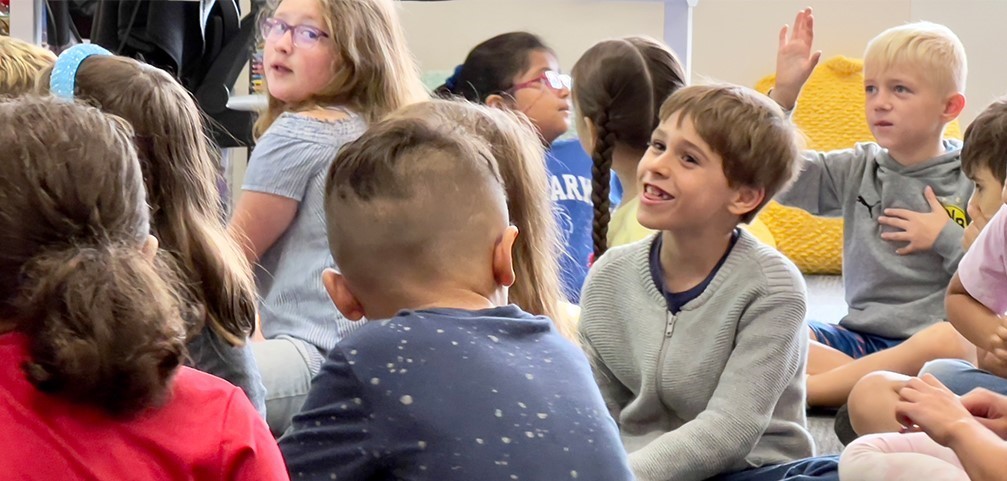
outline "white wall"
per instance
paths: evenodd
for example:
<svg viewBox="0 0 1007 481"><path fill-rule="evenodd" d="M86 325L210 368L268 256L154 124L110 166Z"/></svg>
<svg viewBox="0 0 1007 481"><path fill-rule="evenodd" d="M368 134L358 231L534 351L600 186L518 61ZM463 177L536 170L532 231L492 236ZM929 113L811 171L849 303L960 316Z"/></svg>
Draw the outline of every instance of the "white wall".
<svg viewBox="0 0 1007 481"><path fill-rule="evenodd" d="M959 35L969 57L969 75L966 94L969 101L960 121L966 124L994 98L1007 92L1007 63L1002 52L1003 45L1007 45L1007 34L1003 27L1007 20L1007 1L994 0L700 0L694 13L693 79L699 76L748 85L773 72L778 30L784 23L791 24L797 11L805 6L810 6L815 10L816 48L823 51L823 58L839 55L861 58L867 42L885 28L910 21L927 20L945 24Z"/></svg>
<svg viewBox="0 0 1007 481"><path fill-rule="evenodd" d="M821 50L824 58L840 55L861 58L867 41L887 27L905 22L909 18L911 1L907 0L700 0L694 12L693 79L707 78L752 86L761 78L774 72L779 29L785 24L792 24L798 10L811 5L815 14L815 48Z"/></svg>
<svg viewBox="0 0 1007 481"><path fill-rule="evenodd" d="M966 124L992 99L1007 92L1007 61L1001 51L1007 43L1007 0L698 0L693 19L693 80L706 78L752 86L760 78L773 72L778 29L785 23L791 23L797 11L805 6L814 7L816 19L816 48L821 49L825 58L837 55L861 58L867 41L885 28L910 21L924 19L946 24L961 37L969 57L968 104L961 120ZM402 2L402 15L411 48L425 70L449 70L462 61L470 48L495 34L515 30L526 30L540 35L556 50L563 68L569 69L582 52L603 38L641 33L661 39L665 34L665 6L662 0L454 0L445 2Z"/></svg>
<svg viewBox="0 0 1007 481"><path fill-rule="evenodd" d="M445 2L401 2L401 12L410 47L424 70L451 70L463 61L469 50L477 44L497 34L518 30L528 31L537 34L556 51L563 69L568 70L585 50L601 39L636 34L649 35L659 39L663 37L664 7L663 2L650 0L632 1L574 0L456 0Z"/></svg>
<svg viewBox="0 0 1007 481"><path fill-rule="evenodd" d="M911 20L929 20L947 25L961 38L968 56L967 106L962 116L963 125L970 121L994 99L1007 93L1007 56L1003 53L1007 44L1007 31L1003 28L1007 21L1007 0L913 0L912 5Z"/></svg>

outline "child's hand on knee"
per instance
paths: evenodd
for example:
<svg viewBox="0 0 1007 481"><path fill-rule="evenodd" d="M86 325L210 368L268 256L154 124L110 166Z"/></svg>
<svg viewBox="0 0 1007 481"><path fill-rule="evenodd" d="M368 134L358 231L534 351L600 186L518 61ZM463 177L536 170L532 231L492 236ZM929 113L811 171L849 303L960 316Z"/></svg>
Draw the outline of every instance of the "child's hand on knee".
<svg viewBox="0 0 1007 481"><path fill-rule="evenodd" d="M995 433L1001 438L1007 438L1007 398L982 388L971 391L960 398L962 405L974 416L978 422Z"/></svg>
<svg viewBox="0 0 1007 481"><path fill-rule="evenodd" d="M977 367L981 369L1003 378L1007 378L1007 360L1003 360L999 358L994 354L992 352L977 348Z"/></svg>
<svg viewBox="0 0 1007 481"><path fill-rule="evenodd" d="M1001 324L995 329L994 334L990 336L989 352L1002 364L1007 364L1007 317L1001 315L997 317Z"/></svg>
<svg viewBox="0 0 1007 481"><path fill-rule="evenodd" d="M932 374L927 374L920 378L911 378L899 392L900 399L896 406L896 420L911 431L924 431L935 441L946 446L951 439L955 425L961 422L971 422L973 418L972 413L964 406L957 396L942 384Z"/></svg>

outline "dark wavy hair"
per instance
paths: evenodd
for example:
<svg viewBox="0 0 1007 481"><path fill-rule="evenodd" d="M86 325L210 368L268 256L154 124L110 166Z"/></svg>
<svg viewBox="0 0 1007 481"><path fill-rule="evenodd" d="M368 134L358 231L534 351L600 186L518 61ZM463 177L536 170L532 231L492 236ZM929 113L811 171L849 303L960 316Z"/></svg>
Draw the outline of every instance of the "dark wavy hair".
<svg viewBox="0 0 1007 481"><path fill-rule="evenodd" d="M470 51L464 62L446 82L435 90L435 94L443 98L462 97L475 103L485 103L487 96L502 93L513 87L513 79L526 71L530 65L530 53L535 51L554 52L537 36L527 32L510 32L495 36L479 44Z"/></svg>

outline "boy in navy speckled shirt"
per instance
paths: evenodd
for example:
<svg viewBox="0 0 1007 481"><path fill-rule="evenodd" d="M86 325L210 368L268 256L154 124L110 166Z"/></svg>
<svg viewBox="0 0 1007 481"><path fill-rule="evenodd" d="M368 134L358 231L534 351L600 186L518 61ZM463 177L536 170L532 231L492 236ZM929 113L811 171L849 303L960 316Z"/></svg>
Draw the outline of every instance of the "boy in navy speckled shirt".
<svg viewBox="0 0 1007 481"><path fill-rule="evenodd" d="M510 251L518 231L509 225L504 187L489 143L462 134L456 118L444 118L432 109L416 117L385 120L341 151L328 175L326 209L329 232L330 249L341 272L328 271L323 281L339 310L350 319L374 319L339 343L329 354L303 408L280 445L293 478L315 480L583 480L616 481L632 479L616 426L607 412L584 354L555 331L549 319L530 315L507 303L507 287L515 282ZM516 136L517 143L533 135L506 113L459 102L457 115Z"/></svg>

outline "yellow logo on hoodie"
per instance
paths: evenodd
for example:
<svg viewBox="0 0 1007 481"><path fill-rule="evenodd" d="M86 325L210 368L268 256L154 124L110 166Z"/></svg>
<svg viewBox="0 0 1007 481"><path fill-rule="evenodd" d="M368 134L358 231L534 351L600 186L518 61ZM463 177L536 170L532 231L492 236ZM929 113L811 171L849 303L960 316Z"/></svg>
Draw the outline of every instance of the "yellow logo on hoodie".
<svg viewBox="0 0 1007 481"><path fill-rule="evenodd" d="M952 205L945 205L944 207L951 219L956 223L962 227L965 228L968 222L966 212L959 207L955 205L951 204Z"/></svg>

